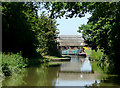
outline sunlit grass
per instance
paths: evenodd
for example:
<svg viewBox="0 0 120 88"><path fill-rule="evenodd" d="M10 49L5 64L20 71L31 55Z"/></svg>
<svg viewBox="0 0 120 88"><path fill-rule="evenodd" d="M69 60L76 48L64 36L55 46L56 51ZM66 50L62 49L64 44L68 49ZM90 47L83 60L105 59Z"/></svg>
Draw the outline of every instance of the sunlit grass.
<svg viewBox="0 0 120 88"><path fill-rule="evenodd" d="M11 74L15 72L17 73L21 71L21 69L27 66L27 59L22 57L23 56L19 53L15 54L11 53L5 54L6 53L1 53L2 57L3 58L0 58L2 60L0 66L1 64L1 69L5 76L13 75Z"/></svg>
<svg viewBox="0 0 120 88"><path fill-rule="evenodd" d="M43 56L44 58L53 59L60 59L71 58L68 56L60 56L62 57L51 56L45 55L47 56Z"/></svg>

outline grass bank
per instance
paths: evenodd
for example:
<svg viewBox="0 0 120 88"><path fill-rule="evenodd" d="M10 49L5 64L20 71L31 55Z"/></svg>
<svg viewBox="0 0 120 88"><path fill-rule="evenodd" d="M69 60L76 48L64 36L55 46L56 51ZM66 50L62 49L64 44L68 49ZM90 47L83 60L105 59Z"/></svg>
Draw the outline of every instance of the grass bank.
<svg viewBox="0 0 120 88"><path fill-rule="evenodd" d="M62 57L50 56L47 55L43 56L45 58L50 60L48 61L69 61L70 60L70 56L64 55L60 56Z"/></svg>
<svg viewBox="0 0 120 88"><path fill-rule="evenodd" d="M71 58L68 56L63 56L59 57L53 56L49 56L47 55L42 57L40 56L27 59L29 58L23 58L23 56L19 53L15 54L11 53L4 54L6 53L0 53L0 74L1 78L3 76L9 76L13 74L11 73L17 73L21 72L23 68L33 66L40 66L40 64L48 62L50 62L49 65L50 66L56 66L62 64L59 62L53 62L53 60L58 61L62 59L62 60L66 60Z"/></svg>
<svg viewBox="0 0 120 88"><path fill-rule="evenodd" d="M11 53L4 54L6 53L0 53L1 58L0 59L0 67L1 65L0 72L5 76L9 76L13 74L11 73L15 73L13 72L17 73L21 72L22 68L23 68L27 66L27 58L23 58L21 54L19 53L15 54Z"/></svg>
<svg viewBox="0 0 120 88"><path fill-rule="evenodd" d="M71 56L65 55L60 56L62 57L50 56L47 55L42 57L47 58L45 59L49 60L48 66L50 67L54 67L59 66L63 63L68 63L66 62L70 61L71 58L69 57Z"/></svg>
<svg viewBox="0 0 120 88"><path fill-rule="evenodd" d="M87 56L89 56L89 58L92 64L93 64L93 67L95 67L95 64L96 64L97 67L95 69L99 67L101 70L103 70L104 73L109 73L111 71L109 70L110 64L108 57L100 49L97 50L97 52L95 50L89 50L89 49L85 50ZM96 63L94 64L94 63Z"/></svg>

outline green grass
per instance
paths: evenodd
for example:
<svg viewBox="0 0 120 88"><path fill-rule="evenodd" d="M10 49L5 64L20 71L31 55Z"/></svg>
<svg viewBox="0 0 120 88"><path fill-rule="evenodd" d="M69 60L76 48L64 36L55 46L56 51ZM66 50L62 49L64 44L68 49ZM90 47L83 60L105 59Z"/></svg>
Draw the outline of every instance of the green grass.
<svg viewBox="0 0 120 88"><path fill-rule="evenodd" d="M99 61L101 59L105 56L103 52L102 53L100 49L98 49L97 52L94 50L85 50L86 55L89 55L90 60L93 61Z"/></svg>
<svg viewBox="0 0 120 88"><path fill-rule="evenodd" d="M53 56L49 56L45 55L47 56L43 56L43 58L50 59L50 60L53 59L60 59L71 58L68 56L63 56L59 57Z"/></svg>
<svg viewBox="0 0 120 88"><path fill-rule="evenodd" d="M3 75L8 76L12 75L13 72L16 72L17 73L21 71L21 69L27 66L27 59L22 57L23 56L19 53L15 54L11 53L5 54L6 53L2 53L0 54L1 56L1 63L0 64L2 68L1 67L1 71L5 74Z"/></svg>
<svg viewBox="0 0 120 88"><path fill-rule="evenodd" d="M101 69L105 72L103 73L110 73L113 68L113 66L114 65L110 64L110 60L108 59L107 55L106 55L99 49L98 48L97 52L94 50L85 50L86 54L89 55L89 58L92 63L94 63ZM96 70L99 70L95 68L94 64L93 65L93 66L95 69ZM110 66L111 66L111 67L110 68ZM99 72L100 71L98 71L98 72Z"/></svg>
<svg viewBox="0 0 120 88"><path fill-rule="evenodd" d="M2 66L2 54L0 52L0 76L3 77Z"/></svg>

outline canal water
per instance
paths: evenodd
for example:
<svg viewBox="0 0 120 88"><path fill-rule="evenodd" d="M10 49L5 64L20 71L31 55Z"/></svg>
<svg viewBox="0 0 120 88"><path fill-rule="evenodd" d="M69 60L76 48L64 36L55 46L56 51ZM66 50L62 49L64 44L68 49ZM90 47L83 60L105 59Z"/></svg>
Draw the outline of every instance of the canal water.
<svg viewBox="0 0 120 88"><path fill-rule="evenodd" d="M37 67L33 67L25 68L23 72L19 74L13 74L12 76L8 77L7 77L1 81L0 80L0 84L1 88L3 86L86 86L116 86L120 87L120 77L118 76L113 76L105 75L99 72L96 71L98 70L94 70L91 63L90 62L88 57L84 58L85 57L75 56L71 56L71 60L69 62L63 63L59 66L53 67L48 67L47 64L42 64L41 66Z"/></svg>

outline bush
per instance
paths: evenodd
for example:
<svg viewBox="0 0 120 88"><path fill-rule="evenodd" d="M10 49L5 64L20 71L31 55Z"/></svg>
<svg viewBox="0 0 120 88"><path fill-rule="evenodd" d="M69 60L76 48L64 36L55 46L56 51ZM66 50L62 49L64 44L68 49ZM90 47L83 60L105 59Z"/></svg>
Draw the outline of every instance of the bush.
<svg viewBox="0 0 120 88"><path fill-rule="evenodd" d="M89 57L91 61L93 61L97 62L97 64L104 72L108 73L112 72L110 71L113 70L113 64L111 60L107 58L109 57L103 53L99 48L97 51L97 53L95 50L91 50L90 57Z"/></svg>
<svg viewBox="0 0 120 88"><path fill-rule="evenodd" d="M0 77L4 76L3 75L2 68L2 54L0 52Z"/></svg>
<svg viewBox="0 0 120 88"><path fill-rule="evenodd" d="M91 51L90 58L91 61L98 61L103 58L104 54L105 53L101 52L102 51L98 49L97 52L94 50Z"/></svg>
<svg viewBox="0 0 120 88"><path fill-rule="evenodd" d="M2 71L6 77L7 76L13 75L12 74L12 72L20 72L22 68L26 67L27 65L27 59L23 58L21 54L19 53L15 54L11 53L5 54L6 53L2 53L2 64L1 62L2 67Z"/></svg>

